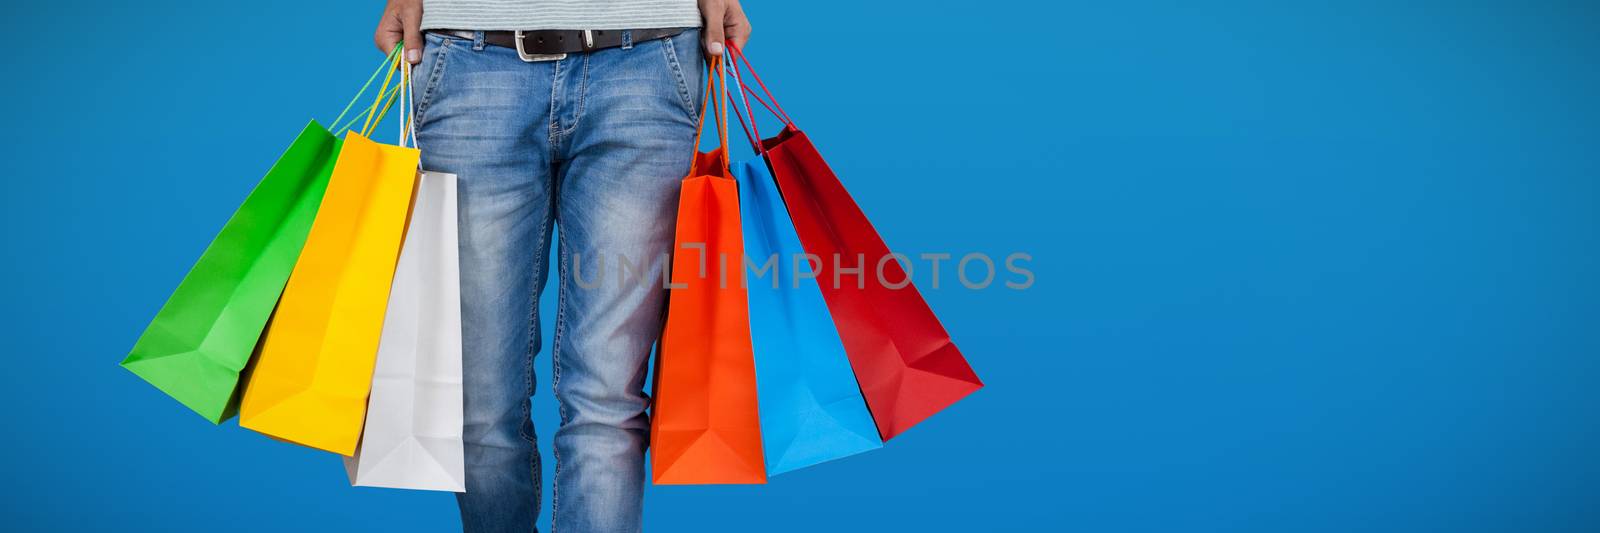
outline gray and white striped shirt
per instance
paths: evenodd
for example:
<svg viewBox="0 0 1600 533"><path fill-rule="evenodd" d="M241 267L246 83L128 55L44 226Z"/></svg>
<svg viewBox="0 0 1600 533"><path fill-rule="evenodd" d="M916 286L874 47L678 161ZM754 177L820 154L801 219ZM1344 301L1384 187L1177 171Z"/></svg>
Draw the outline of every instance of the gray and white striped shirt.
<svg viewBox="0 0 1600 533"><path fill-rule="evenodd" d="M581 30L700 27L701 19L696 0L425 0L421 29L496 30L529 30L552 29Z"/></svg>

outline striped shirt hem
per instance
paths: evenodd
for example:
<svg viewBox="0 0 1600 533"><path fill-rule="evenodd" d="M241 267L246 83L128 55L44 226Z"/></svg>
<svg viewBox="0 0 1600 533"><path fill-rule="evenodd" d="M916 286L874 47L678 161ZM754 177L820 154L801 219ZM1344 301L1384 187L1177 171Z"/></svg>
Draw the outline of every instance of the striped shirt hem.
<svg viewBox="0 0 1600 533"><path fill-rule="evenodd" d="M447 29L493 31L498 30L541 30L552 29L575 30L585 29L602 30L692 27L701 27L701 19L696 0L425 0L422 29Z"/></svg>

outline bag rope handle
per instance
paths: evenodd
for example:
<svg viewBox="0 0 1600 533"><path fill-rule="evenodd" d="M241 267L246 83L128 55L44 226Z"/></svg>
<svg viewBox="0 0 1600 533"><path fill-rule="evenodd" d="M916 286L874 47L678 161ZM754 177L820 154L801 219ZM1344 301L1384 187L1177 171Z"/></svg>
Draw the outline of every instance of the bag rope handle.
<svg viewBox="0 0 1600 533"><path fill-rule="evenodd" d="M717 122L720 146L724 153L725 161L728 143L727 136L727 92L725 86L725 80L718 84L718 77L724 73L721 57L713 56L707 70L707 80L695 137L694 150L698 153L699 148L707 115L714 111L718 113L720 118Z"/></svg>
<svg viewBox="0 0 1600 533"><path fill-rule="evenodd" d="M746 55L734 44L727 47L731 52L731 56L737 61L743 61L746 67L746 71L750 73L770 101L770 106L746 86L745 89L769 110L779 117L787 126L793 126L793 121L778 103L775 97L758 74Z"/></svg>
<svg viewBox="0 0 1600 533"><path fill-rule="evenodd" d="M736 62L730 62L729 67L732 72L731 80L735 87L733 91L739 94L744 105L745 112L740 112L739 107L730 101L730 106L739 122L742 130L751 144L752 148L758 155L765 156L766 151L762 143L757 123L748 98L745 94L745 86L741 82L741 76ZM745 118L748 113L749 121L747 128Z"/></svg>
<svg viewBox="0 0 1600 533"><path fill-rule="evenodd" d="M339 114L330 124L334 126L333 130L336 134L340 133L338 126L344 118L366 92L379 75L383 73L386 67L390 66L403 48L399 43L378 66L356 94L347 104ZM348 130L355 120L365 115L367 111L363 111L346 124L343 129Z"/></svg>

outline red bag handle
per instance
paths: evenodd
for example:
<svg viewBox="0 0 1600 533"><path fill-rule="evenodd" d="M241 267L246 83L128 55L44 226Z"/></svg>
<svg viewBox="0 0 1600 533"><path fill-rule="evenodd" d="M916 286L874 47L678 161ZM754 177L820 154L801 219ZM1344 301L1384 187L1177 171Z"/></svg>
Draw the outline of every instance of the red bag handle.
<svg viewBox="0 0 1600 533"><path fill-rule="evenodd" d="M737 61L726 64L731 72L731 80L735 87L732 91L739 93L744 103L744 112L740 112L740 107L730 100L729 104L733 111L754 151L761 156L765 156L766 152L763 145L756 120L748 98L745 93L746 85L742 83L742 76L739 71ZM747 113L749 118L748 127L745 118Z"/></svg>
<svg viewBox="0 0 1600 533"><path fill-rule="evenodd" d="M734 61L742 61L746 67L746 71L750 73L770 101L770 105L746 85L741 93L747 93L785 123L786 126L793 126L793 121L781 107L770 90L764 83L745 54L735 45L730 43L725 43Z"/></svg>

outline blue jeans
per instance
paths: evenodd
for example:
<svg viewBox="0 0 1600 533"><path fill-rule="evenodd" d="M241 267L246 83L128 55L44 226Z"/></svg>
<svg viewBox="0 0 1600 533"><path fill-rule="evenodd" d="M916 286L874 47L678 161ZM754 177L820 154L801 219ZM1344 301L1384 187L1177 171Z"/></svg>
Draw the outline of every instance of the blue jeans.
<svg viewBox="0 0 1600 533"><path fill-rule="evenodd" d="M675 36L536 63L521 62L514 50L463 39L428 34L423 61L415 71L417 129L423 168L459 175L460 263L464 354L466 492L457 496L466 532L533 532L541 498L540 459L530 415L530 397L534 392L533 358L541 342L539 293L551 268L548 251L553 228L561 228L557 263L559 298L553 337L553 386L561 418L554 440L553 531L565 533L635 532L640 530L649 400L644 391L649 355L662 327L665 293L660 283L618 283L615 275L597 284L594 257L614 261L623 256L651 280L660 280L672 245L679 183L689 172L703 65L696 30ZM575 279L568 263L582 256L583 280Z"/></svg>

